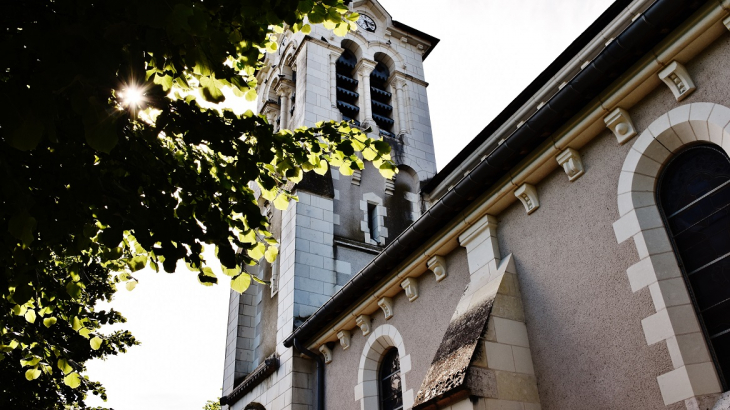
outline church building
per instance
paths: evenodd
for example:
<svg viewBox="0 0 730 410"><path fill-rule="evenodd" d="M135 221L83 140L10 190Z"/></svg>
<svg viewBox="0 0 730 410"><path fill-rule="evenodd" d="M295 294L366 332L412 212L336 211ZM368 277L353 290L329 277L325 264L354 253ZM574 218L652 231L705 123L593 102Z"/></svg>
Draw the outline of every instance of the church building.
<svg viewBox="0 0 730 410"><path fill-rule="evenodd" d="M394 19L376 0L346 1L360 16L358 30L341 39L319 25L308 34L284 32L277 53L267 55L267 67L258 73L258 108L277 129L291 129L333 119L350 121L389 143L399 171L393 180L384 180L370 162L349 177L333 169L323 176L310 173L294 188L299 199L282 212L258 198L280 243L279 258L273 263L261 262L258 274L272 286L253 286L241 295L231 292L221 405L230 410L543 410L621 409L730 410L730 80L730 0L617 0L437 174L423 62L440 40Z"/></svg>

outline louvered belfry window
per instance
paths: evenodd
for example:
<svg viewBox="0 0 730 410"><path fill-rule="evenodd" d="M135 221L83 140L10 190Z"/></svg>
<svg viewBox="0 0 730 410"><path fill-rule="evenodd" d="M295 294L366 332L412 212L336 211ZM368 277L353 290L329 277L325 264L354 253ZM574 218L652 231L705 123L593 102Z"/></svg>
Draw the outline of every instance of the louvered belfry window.
<svg viewBox="0 0 730 410"><path fill-rule="evenodd" d="M657 200L693 303L718 371L724 391L728 389L728 380L730 376L730 158L719 148L708 145L697 145L684 150L673 158L662 171L657 190Z"/></svg>
<svg viewBox="0 0 730 410"><path fill-rule="evenodd" d="M398 410L403 409L402 390L400 366L398 352L397 348L392 348L386 352L380 364L379 376L380 388L379 386L380 400L380 410Z"/></svg>

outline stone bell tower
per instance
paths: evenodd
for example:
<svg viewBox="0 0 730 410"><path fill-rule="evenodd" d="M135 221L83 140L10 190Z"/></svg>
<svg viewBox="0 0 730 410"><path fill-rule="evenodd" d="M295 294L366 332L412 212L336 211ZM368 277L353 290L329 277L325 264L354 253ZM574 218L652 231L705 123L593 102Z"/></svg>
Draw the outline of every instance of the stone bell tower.
<svg viewBox="0 0 730 410"><path fill-rule="evenodd" d="M370 163L349 177L333 169L323 177L310 172L295 188L299 201L290 203L288 210L280 212L261 197L259 203L272 222L271 230L280 241L280 257L271 265L262 260L258 275L272 282L272 287L253 286L242 295L231 293L223 388L224 401L232 408L243 408L248 402L257 402L269 409L284 409L294 403L313 405L316 392L312 361L300 358L282 345L282 341L421 214L420 185L435 175L436 169L423 62L439 40L394 20L376 0L346 2L351 10L360 13L359 28L342 39L319 25L313 25L311 34L285 32L280 36L278 52L266 56L266 67L258 73L258 109L276 129L292 129L330 120L348 120L363 129L371 128L370 136L388 141L399 170L394 180L385 180ZM310 394L293 395L295 380L306 380ZM251 380L262 377L262 371L268 374L265 382Z"/></svg>

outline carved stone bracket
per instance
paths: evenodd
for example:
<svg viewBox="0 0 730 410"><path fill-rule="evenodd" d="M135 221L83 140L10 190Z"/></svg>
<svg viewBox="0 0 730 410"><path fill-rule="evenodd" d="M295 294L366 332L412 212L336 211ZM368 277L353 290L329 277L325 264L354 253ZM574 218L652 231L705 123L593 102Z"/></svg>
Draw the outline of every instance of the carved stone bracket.
<svg viewBox="0 0 730 410"><path fill-rule="evenodd" d="M324 358L325 364L328 364L332 362L332 351L326 344L322 344L319 348L320 353L322 354Z"/></svg>
<svg viewBox="0 0 730 410"><path fill-rule="evenodd" d="M353 173L351 177L351 182L354 186L355 185L359 186L361 182L362 174L361 170L353 170Z"/></svg>
<svg viewBox="0 0 730 410"><path fill-rule="evenodd" d="M694 91L696 88L689 74L684 66L680 63L676 61L673 61L658 73L659 77L670 89L674 95L677 101L681 101Z"/></svg>
<svg viewBox="0 0 730 410"><path fill-rule="evenodd" d="M350 346L351 342L351 334L349 330L342 330L337 333L337 336L343 349L343 350L347 350Z"/></svg>
<svg viewBox="0 0 730 410"><path fill-rule="evenodd" d="M394 193L395 184L394 186L394 180L390 179L385 179L385 195L387 195L392 196Z"/></svg>
<svg viewBox="0 0 730 410"><path fill-rule="evenodd" d="M386 320L387 320L393 317L393 306L392 299L388 297L384 297L378 300L378 305L382 310L384 314Z"/></svg>
<svg viewBox="0 0 730 410"><path fill-rule="evenodd" d="M728 30L730 30L730 17L728 17L723 20L723 23Z"/></svg>
<svg viewBox="0 0 730 410"><path fill-rule="evenodd" d="M412 302L417 299L419 295L418 290L417 278L412 278L408 277L401 283L401 287L405 290L406 297L407 296L409 301Z"/></svg>
<svg viewBox="0 0 730 410"><path fill-rule="evenodd" d="M528 215L532 213L538 209L540 205L536 189L532 184L525 183L515 190L515 195L523 204L526 210Z"/></svg>
<svg viewBox="0 0 730 410"><path fill-rule="evenodd" d="M604 118L606 125L614 134L619 144L622 145L635 136L637 132L629 115L628 112L621 108L617 108Z"/></svg>
<svg viewBox="0 0 730 410"><path fill-rule="evenodd" d="M356 318L356 322L357 326L362 330L363 336L367 336L371 331L371 319L369 315L361 315Z"/></svg>
<svg viewBox="0 0 730 410"><path fill-rule="evenodd" d="M445 278L448 274L446 268L445 259L441 256L435 256L429 259L427 263L428 269L432 271L436 277L436 281L439 282Z"/></svg>
<svg viewBox="0 0 730 410"><path fill-rule="evenodd" d="M572 182L584 174L584 170L581 158L579 152L571 148L567 148L556 157L557 162L562 166L569 179L570 182Z"/></svg>

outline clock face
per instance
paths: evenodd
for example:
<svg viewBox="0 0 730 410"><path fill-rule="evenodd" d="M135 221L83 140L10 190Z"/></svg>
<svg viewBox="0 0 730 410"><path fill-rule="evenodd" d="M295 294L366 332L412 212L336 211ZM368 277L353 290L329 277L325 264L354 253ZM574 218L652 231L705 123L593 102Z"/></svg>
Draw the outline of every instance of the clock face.
<svg viewBox="0 0 730 410"><path fill-rule="evenodd" d="M370 17L362 13L357 21L357 24L363 29L370 32L375 32L376 26L374 20Z"/></svg>

